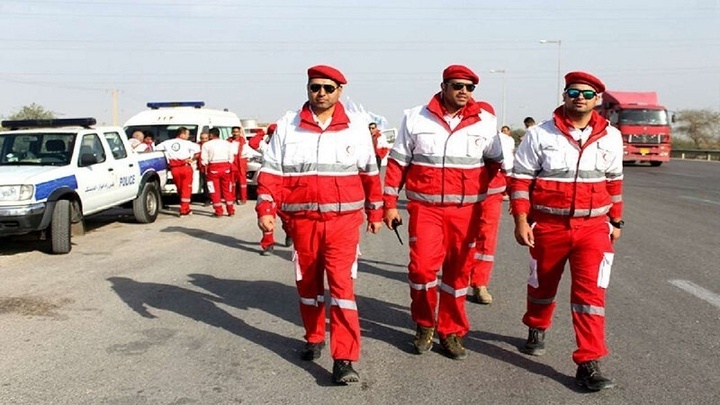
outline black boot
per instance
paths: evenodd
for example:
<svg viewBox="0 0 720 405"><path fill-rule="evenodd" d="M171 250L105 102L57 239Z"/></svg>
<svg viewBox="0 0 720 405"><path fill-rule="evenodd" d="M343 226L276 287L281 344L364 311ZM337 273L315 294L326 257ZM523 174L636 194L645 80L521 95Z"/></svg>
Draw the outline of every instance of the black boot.
<svg viewBox="0 0 720 405"><path fill-rule="evenodd" d="M332 374L333 382L337 384L346 384L355 382L359 382L359 374L353 369L351 361L347 360L335 360L333 366L333 372Z"/></svg>
<svg viewBox="0 0 720 405"><path fill-rule="evenodd" d="M542 356L545 352L545 346L544 342L545 336L545 331L540 329L533 328L529 328L528 337L526 342L524 346L519 349L523 353L536 356Z"/></svg>
<svg viewBox="0 0 720 405"><path fill-rule="evenodd" d="M307 342L301 356L302 360L310 361L318 359L321 355L322 350L326 344L323 342L315 343L311 343Z"/></svg>
<svg viewBox="0 0 720 405"><path fill-rule="evenodd" d="M599 367L599 363L595 360L587 362L579 364L576 375L576 382L579 386L587 389L591 391L599 391L605 389L614 387L615 385L613 381L603 376Z"/></svg>

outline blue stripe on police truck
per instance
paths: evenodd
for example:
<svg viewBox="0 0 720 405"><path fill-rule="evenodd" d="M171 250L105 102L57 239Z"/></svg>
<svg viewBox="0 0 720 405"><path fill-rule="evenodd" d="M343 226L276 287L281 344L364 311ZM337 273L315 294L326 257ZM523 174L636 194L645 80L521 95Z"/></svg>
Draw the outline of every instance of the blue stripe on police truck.
<svg viewBox="0 0 720 405"><path fill-rule="evenodd" d="M76 176L74 175L64 177L41 183L36 185L35 198L38 201L44 200L48 198L51 193L57 189L63 187L68 187L76 191L78 187Z"/></svg>
<svg viewBox="0 0 720 405"><path fill-rule="evenodd" d="M165 170L167 166L166 159L163 157L159 158L154 158L146 160L139 161L139 166L141 175L145 173L148 169L152 169L158 172Z"/></svg>

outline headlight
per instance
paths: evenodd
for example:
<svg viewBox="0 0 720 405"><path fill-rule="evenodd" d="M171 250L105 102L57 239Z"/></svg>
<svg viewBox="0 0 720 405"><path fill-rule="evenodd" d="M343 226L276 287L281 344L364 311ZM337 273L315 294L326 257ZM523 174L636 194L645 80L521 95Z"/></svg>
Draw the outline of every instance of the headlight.
<svg viewBox="0 0 720 405"><path fill-rule="evenodd" d="M33 195L34 189L34 185L12 185L8 186L0 186L0 201L22 201L31 199Z"/></svg>

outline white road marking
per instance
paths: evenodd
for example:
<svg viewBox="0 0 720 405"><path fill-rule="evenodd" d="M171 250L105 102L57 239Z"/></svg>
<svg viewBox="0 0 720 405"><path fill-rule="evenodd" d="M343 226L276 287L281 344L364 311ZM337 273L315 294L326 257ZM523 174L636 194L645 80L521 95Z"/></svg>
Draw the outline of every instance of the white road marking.
<svg viewBox="0 0 720 405"><path fill-rule="evenodd" d="M668 282L679 288L719 308L720 308L720 295L714 293L698 285L686 280L671 280Z"/></svg>
<svg viewBox="0 0 720 405"><path fill-rule="evenodd" d="M694 197L686 196L680 196L680 198L688 200L695 201L703 203L711 204L720 206L720 202L716 201L698 198Z"/></svg>

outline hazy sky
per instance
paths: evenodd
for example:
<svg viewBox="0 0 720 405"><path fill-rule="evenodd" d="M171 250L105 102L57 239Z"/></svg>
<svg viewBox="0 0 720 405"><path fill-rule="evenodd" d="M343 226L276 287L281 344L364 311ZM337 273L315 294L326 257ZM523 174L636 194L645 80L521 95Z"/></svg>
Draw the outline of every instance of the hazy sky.
<svg viewBox="0 0 720 405"><path fill-rule="evenodd" d="M720 0L569 1L565 0L469 1L451 0L383 1L301 0L0 0L0 115L6 116L33 102L66 117L91 116L111 125L113 118L113 89L118 91L118 125L144 108L147 101L202 100L210 108L227 108L244 118L272 121L305 101L306 68L315 64L331 64L344 72L349 82L343 94L398 126L404 109L426 103L439 88L443 68L456 62L471 67L482 78L474 97L492 103L502 121L503 82L506 90L507 122L516 129L526 115L545 120L557 103L558 61L563 74L571 70L587 70L603 79L609 89L630 91L655 90L668 109L720 108ZM539 39L562 42L541 44Z"/></svg>

